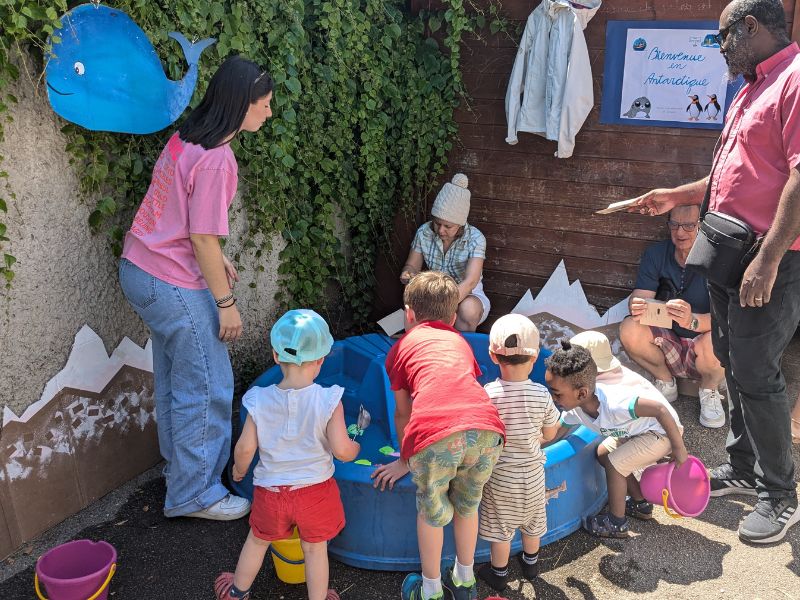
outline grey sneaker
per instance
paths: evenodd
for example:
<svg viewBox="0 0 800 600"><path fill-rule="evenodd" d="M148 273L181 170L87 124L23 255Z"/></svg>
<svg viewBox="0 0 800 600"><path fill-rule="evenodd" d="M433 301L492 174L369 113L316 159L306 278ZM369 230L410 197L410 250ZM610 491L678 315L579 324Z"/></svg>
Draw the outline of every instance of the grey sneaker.
<svg viewBox="0 0 800 600"><path fill-rule="evenodd" d="M250 511L250 502L244 498L229 494L221 500L207 508L185 515L186 517L199 518L222 521L229 521L238 519L247 515Z"/></svg>
<svg viewBox="0 0 800 600"><path fill-rule="evenodd" d="M725 424L725 413L721 401L724 397L715 389L700 389L699 394L700 410L699 421L702 426L709 428L722 428Z"/></svg>
<svg viewBox="0 0 800 600"><path fill-rule="evenodd" d="M709 470L710 484L710 496L715 497L736 494L755 496L757 495L754 480L750 477L745 476L734 469L728 462L713 469Z"/></svg>
<svg viewBox="0 0 800 600"><path fill-rule="evenodd" d="M798 511L798 501L796 497L789 497L785 498L763 499L758 501L753 512L747 515L739 527L739 537L744 541L759 544L766 544L780 541L784 538L789 528L800 520L800 511Z"/></svg>
<svg viewBox="0 0 800 600"><path fill-rule="evenodd" d="M664 381L656 378L653 383L656 388L665 398L668 402L673 403L678 399L678 389L676 380L673 377L671 381Z"/></svg>

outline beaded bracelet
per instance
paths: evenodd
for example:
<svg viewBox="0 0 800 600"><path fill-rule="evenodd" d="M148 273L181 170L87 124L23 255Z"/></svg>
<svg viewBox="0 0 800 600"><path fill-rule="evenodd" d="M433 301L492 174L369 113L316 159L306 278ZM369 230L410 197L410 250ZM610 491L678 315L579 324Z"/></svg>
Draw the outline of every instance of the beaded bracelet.
<svg viewBox="0 0 800 600"><path fill-rule="evenodd" d="M232 292L230 294L221 298L215 300L216 305L219 307L223 304L233 299L234 295Z"/></svg>

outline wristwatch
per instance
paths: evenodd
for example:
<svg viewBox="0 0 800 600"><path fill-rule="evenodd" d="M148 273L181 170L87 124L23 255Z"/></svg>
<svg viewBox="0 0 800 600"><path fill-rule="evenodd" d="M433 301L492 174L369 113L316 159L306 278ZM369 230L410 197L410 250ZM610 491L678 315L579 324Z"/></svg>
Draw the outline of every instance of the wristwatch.
<svg viewBox="0 0 800 600"><path fill-rule="evenodd" d="M693 314L692 315L692 319L689 325L689 329L693 331L697 330L699 326L699 321L697 317Z"/></svg>

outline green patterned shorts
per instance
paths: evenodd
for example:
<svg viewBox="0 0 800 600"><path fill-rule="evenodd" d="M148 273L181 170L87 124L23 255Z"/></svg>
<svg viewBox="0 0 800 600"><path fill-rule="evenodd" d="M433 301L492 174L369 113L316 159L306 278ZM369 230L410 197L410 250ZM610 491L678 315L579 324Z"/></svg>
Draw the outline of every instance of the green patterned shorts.
<svg viewBox="0 0 800 600"><path fill-rule="evenodd" d="M431 445L411 457L409 463L413 481L417 487L416 500L417 511L429 525L442 528L451 521L455 510L461 517L468 517L476 513L482 497L482 491L503 449L503 437L495 432L480 430L469 430L455 433Z"/></svg>

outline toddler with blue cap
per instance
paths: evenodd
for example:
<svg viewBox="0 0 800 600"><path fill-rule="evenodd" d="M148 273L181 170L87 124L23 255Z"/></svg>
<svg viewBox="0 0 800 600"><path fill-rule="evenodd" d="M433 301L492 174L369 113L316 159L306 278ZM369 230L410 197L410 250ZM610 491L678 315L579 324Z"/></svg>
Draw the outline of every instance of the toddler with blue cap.
<svg viewBox="0 0 800 600"><path fill-rule="evenodd" d="M328 325L320 315L311 310L290 310L273 325L270 336L274 359L284 375L280 383L266 387L253 387L243 396L242 403L248 414L245 425L234 451L233 479L238 482L245 476L255 453L259 450L259 460L253 474L254 493L250 522L251 529L240 556L236 572L220 574L215 585L218 600L248 598L251 585L262 566L266 551L272 541L290 538L297 527L304 555L309 600L338 600L338 593L328 589L329 577L327 543L344 528L345 517L338 487L334 478L333 457L346 462L354 460L360 451L360 445L348 437L341 399L344 391L341 386L322 387L314 382L334 343Z"/></svg>

